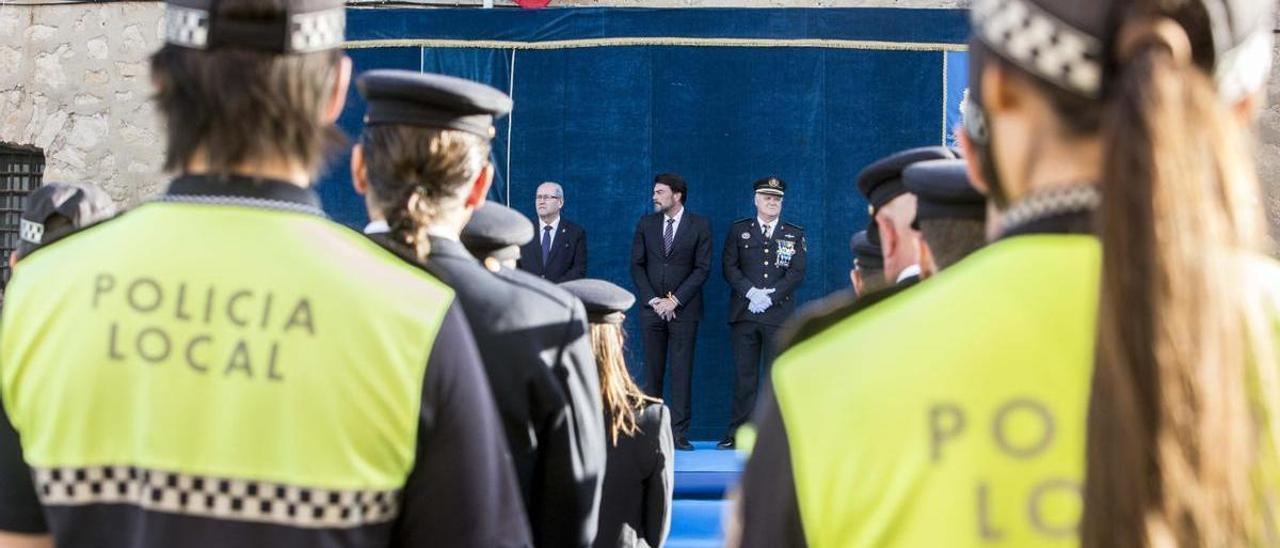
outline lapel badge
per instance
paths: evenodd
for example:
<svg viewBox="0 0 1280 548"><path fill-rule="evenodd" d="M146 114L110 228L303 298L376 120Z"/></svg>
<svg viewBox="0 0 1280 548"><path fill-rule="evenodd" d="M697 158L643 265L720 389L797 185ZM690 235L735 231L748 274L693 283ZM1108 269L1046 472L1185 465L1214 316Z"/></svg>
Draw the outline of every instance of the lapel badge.
<svg viewBox="0 0 1280 548"><path fill-rule="evenodd" d="M743 232L741 235L741 239L746 240L750 239L751 236L750 236L749 232Z"/></svg>

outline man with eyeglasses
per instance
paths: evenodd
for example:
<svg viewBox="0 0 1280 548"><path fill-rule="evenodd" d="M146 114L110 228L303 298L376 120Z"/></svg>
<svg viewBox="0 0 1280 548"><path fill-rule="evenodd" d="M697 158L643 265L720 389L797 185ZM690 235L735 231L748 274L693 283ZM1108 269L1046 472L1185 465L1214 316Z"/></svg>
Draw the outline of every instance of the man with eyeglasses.
<svg viewBox="0 0 1280 548"><path fill-rule="evenodd" d="M558 283L585 278L587 265L586 232L581 226L563 219L560 214L564 204L564 193L560 184L553 182L544 182L536 189L535 206L538 216L537 228L534 239L521 247L521 254L518 264L519 268L554 283Z"/></svg>

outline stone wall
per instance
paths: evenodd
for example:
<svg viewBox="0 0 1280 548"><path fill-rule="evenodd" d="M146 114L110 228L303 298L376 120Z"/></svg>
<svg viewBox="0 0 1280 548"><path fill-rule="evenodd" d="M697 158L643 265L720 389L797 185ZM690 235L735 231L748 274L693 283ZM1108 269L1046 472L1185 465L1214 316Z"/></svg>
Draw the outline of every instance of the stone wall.
<svg viewBox="0 0 1280 548"><path fill-rule="evenodd" d="M165 179L159 172L163 147L159 122L149 103L147 56L159 45L161 4L156 2L119 2L49 6L0 5L0 108L0 141L39 146L47 153L46 180L89 180L99 183L122 204L133 203L154 193ZM683 7L687 6L822 6L967 7L969 0L555 0L556 5ZM1269 87L1269 105L1261 119L1260 165L1275 217L1280 220L1280 62ZM461 0L435 4L478 5L483 0ZM498 5L512 5L511 0L497 0Z"/></svg>
<svg viewBox="0 0 1280 548"><path fill-rule="evenodd" d="M46 153L46 180L84 180L97 182L120 203L131 203L154 192L164 179L159 173L163 145L157 118L149 103L148 55L159 47L161 4L140 2L91 5L24 6L0 5L0 141L36 145Z"/></svg>

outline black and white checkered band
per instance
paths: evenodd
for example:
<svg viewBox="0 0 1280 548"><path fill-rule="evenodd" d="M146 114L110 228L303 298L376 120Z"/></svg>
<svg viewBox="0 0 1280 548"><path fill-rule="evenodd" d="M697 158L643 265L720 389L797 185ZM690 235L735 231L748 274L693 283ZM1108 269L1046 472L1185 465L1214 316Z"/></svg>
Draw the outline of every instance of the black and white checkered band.
<svg viewBox="0 0 1280 548"><path fill-rule="evenodd" d="M95 504L130 504L147 510L226 520L267 523L304 528L352 528L394 520L400 510L400 492L396 490L331 490L276 483L195 475L125 466L95 466L71 468L35 468L33 473L41 502L47 506L75 506Z"/></svg>
<svg viewBox="0 0 1280 548"><path fill-rule="evenodd" d="M44 225L40 223L36 223L25 219L20 219L19 234L21 240L34 244L41 244L44 232Z"/></svg>
<svg viewBox="0 0 1280 548"><path fill-rule="evenodd" d="M1097 98L1101 93L1103 44L1097 39L1071 26L1027 0L974 0L971 10L972 27L984 43L1025 70L1056 85L1089 98Z"/></svg>
<svg viewBox="0 0 1280 548"><path fill-rule="evenodd" d="M328 10L292 15L291 20L291 51L304 53L335 48L341 46L344 40L345 32L345 8L336 8Z"/></svg>
<svg viewBox="0 0 1280 548"><path fill-rule="evenodd" d="M1081 184L1036 191L1022 198L1000 213L1000 233L1008 233L1028 223L1050 217L1066 214L1086 212L1096 209L1101 204L1101 193L1095 186Z"/></svg>
<svg viewBox="0 0 1280 548"><path fill-rule="evenodd" d="M171 5L167 5L165 9L165 39L167 43L195 49L204 49L208 44L209 13L207 11Z"/></svg>
<svg viewBox="0 0 1280 548"><path fill-rule="evenodd" d="M345 7L336 7L331 9L290 15L288 45L286 53L307 53L341 47L345 39ZM171 5L167 5L165 13L165 39L167 43L195 49L207 49L209 45L210 16L208 11L199 9Z"/></svg>
<svg viewBox="0 0 1280 548"><path fill-rule="evenodd" d="M158 201L170 203L186 203L210 205L222 205L257 208L307 214L327 218L326 214L321 208L290 201L239 196L225 196L173 194L160 197Z"/></svg>

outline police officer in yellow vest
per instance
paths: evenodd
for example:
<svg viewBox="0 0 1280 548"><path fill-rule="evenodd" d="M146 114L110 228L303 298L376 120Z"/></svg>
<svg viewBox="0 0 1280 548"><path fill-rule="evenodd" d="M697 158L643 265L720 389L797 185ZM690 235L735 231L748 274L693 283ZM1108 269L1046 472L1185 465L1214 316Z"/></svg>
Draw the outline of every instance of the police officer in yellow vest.
<svg viewBox="0 0 1280 548"><path fill-rule="evenodd" d="M65 238L24 259L8 291L0 340L0 541L22 538L37 545L138 547L311 546L380 547L396 545L525 546L530 542L514 476L474 343L449 287L326 217L310 184L346 94L351 62L340 52L345 15L342 1L175 0L165 9L165 45L152 59L159 111L170 123L166 167L181 172L162 196L120 217Z"/></svg>
<svg viewBox="0 0 1280 548"><path fill-rule="evenodd" d="M1136 511L1090 513L1096 521L1122 524L1093 535L1089 546L1146 546L1145 528L1155 523L1167 537L1152 544L1241 546L1249 543L1187 543L1185 534L1215 530L1237 540L1242 529L1274 533L1274 523L1243 512L1232 516L1240 521L1216 523L1186 512L1226 494L1196 491L1146 493L1132 485L1162 485L1173 468L1143 468L1183 442L1169 435L1157 452L1149 435L1162 429L1131 427L1130 436L1146 438L1148 452L1114 453L1111 462L1096 464L1135 471L1131 476L1109 476L1110 483L1089 482L1108 497L1085 498L1086 419L1090 439L1106 422L1129 419L1119 413L1087 419L1099 331L1099 271L1125 268L1150 269L1160 267L1140 260L1104 265L1093 223L1173 227L1191 218L1169 220L1126 215L1135 204L1152 200L1150 184L1168 182L1170 173L1117 178L1103 170L1103 157L1131 169L1153 158L1172 160L1151 144L1167 137L1141 133L1166 127L1158 120L1184 132L1174 138L1206 139L1205 127L1147 118L1133 109L1142 96L1164 98L1142 108L1172 109L1170 118L1196 115L1184 101L1190 96L1179 87L1250 83L1243 90L1252 93L1267 74L1272 1L1137 3L1128 0L985 0L974 3L971 80L983 109L965 119L968 134L981 156L988 193L1002 207L1000 238L910 291L851 317L785 353L774 366L773 391L758 417L759 436L744 474L742 516L744 546L1078 546L1082 517L1092 506ZM1149 193L1132 201L1108 201L1098 216L1100 187L1122 195L1141 184ZM1104 113L1126 112L1139 124L1104 129ZM1162 77L1154 82L1142 72L1177 59L1186 75L1157 71ZM1173 515L1189 521L1164 521L1175 498L1192 508L1172 508ZM1138 132L1140 139L1122 142L1113 130ZM1215 175L1189 180L1190 185L1216 185ZM1251 469L1227 471L1249 485ZM1208 110L1231 96L1209 93ZM1262 277L1242 277L1238 282L1261 288ZM1144 321L1150 309L1129 316L1128 321ZM1139 406L1151 401L1135 394L1128 401ZM1197 446L1206 461L1215 449ZM1182 419L1201 412L1183 406ZM1215 65L1211 59L1251 60ZM1175 234L1197 239L1182 225ZM1140 390L1161 391L1158 381ZM1146 60L1129 68L1133 54ZM1088 453L1110 449L1092 443ZM1229 416L1248 423L1249 413ZM1225 337L1208 346L1231 344Z"/></svg>

